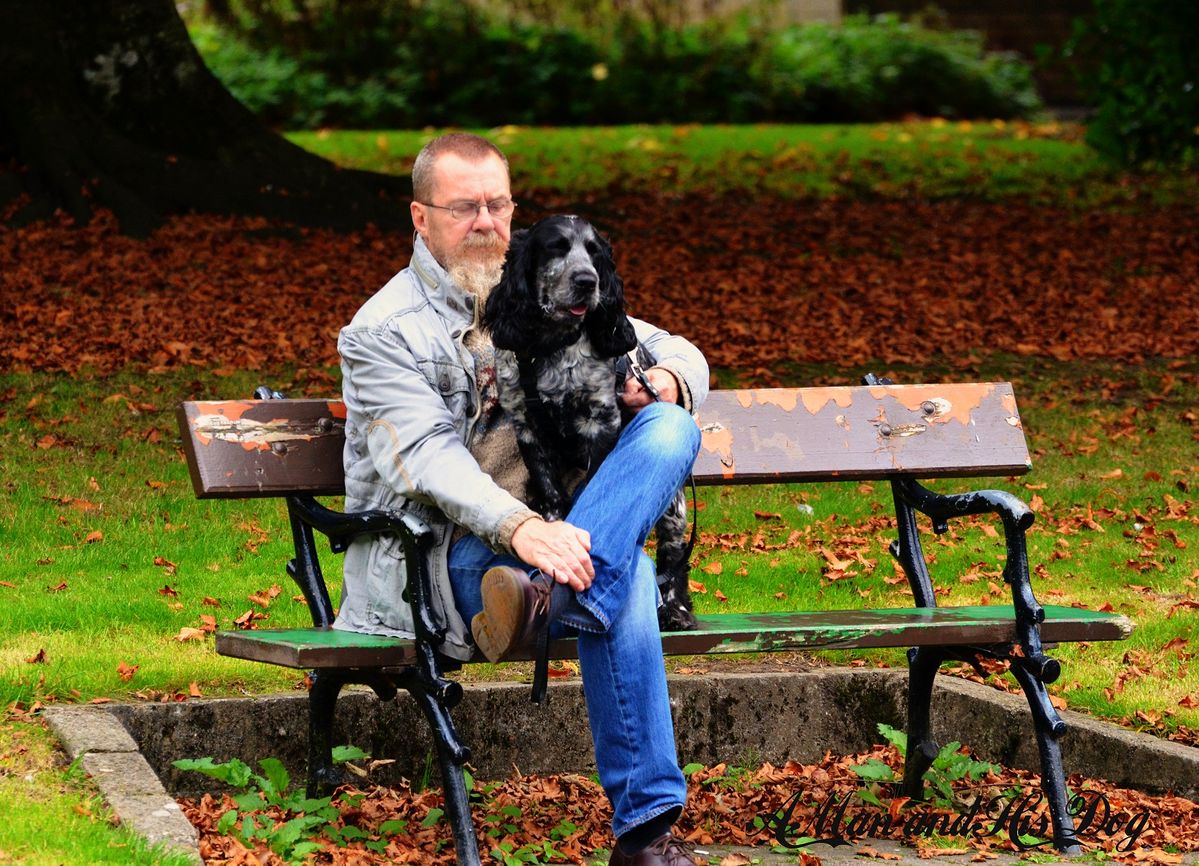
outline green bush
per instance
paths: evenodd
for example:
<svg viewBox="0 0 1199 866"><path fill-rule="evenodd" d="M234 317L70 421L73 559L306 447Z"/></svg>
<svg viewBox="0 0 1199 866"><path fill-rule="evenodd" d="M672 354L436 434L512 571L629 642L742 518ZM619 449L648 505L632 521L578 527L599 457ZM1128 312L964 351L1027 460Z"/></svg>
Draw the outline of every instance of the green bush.
<svg viewBox="0 0 1199 866"><path fill-rule="evenodd" d="M755 67L755 77L765 83L773 119L837 121L879 121L910 113L926 116L1011 118L1029 116L1040 107L1028 67L1012 55L984 53L981 37L971 32L942 32L903 22L895 15L881 15L871 19L861 16L848 17L840 26L813 24L783 31L771 42L770 51Z"/></svg>
<svg viewBox="0 0 1199 866"><path fill-rule="evenodd" d="M189 27L193 41L208 66L231 92L247 107L268 122L307 128L321 125L324 121L330 90L326 76L318 70L302 68L300 61L289 55L281 48L256 49L208 22L198 22Z"/></svg>
<svg viewBox="0 0 1199 866"><path fill-rule="evenodd" d="M487 20L466 4L429 2L414 14L407 43L397 47L394 59L400 66L412 70L411 113L383 125L410 127L428 125L568 124L584 122L592 112L596 82L592 68L601 61L597 48L576 32L534 25L513 25Z"/></svg>
<svg viewBox="0 0 1199 866"><path fill-rule="evenodd" d="M765 101L749 71L758 45L743 28L719 28L711 25L658 29L645 22L626 18L618 23L605 64L607 77L597 85L597 113L589 122L599 123L668 122L744 122L765 119Z"/></svg>
<svg viewBox="0 0 1199 866"><path fill-rule="evenodd" d="M1008 118L1029 116L1040 107L1028 67L1013 56L986 53L977 34L934 31L890 16L853 16L836 26L818 24L771 29L755 25L746 17L688 25L666 24L628 14L612 16L606 28L574 27L488 13L473 5L445 0L363 0L351 22L331 13L332 6L313 0L301 17L283 15L280 6L259 2L220 22L192 22L196 44L210 67L232 92L270 123L298 128L319 126L382 127L611 124L640 122L879 121L907 115Z"/></svg>
<svg viewBox="0 0 1199 866"><path fill-rule="evenodd" d="M1135 166L1147 163L1191 163L1199 156L1199 54L1191 42L1199 32L1199 5L1193 0L1096 0L1094 17L1078 21L1067 54L1080 61L1080 83L1096 113L1088 125L1087 140L1098 152L1121 165Z"/></svg>

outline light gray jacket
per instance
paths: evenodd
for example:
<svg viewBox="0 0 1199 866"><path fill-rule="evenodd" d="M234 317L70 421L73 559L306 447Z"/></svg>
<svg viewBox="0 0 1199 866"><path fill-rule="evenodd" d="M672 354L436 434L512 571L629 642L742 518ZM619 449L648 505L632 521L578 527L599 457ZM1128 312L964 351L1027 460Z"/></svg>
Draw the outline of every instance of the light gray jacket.
<svg viewBox="0 0 1199 866"><path fill-rule="evenodd" d="M467 627L455 609L448 575L447 556L454 523L466 528L496 550L508 551L513 530L534 514L482 471L468 449L480 404L472 354L463 344L464 333L478 326L474 300L452 282L418 236L410 266L397 274L360 309L339 337L344 399L347 411L344 459L347 511L374 509L404 510L423 519L435 533L429 569L433 612L448 633L441 652L463 661L473 654ZM402 596L406 575L403 550L394 536L358 538L345 553L343 593L335 629L413 637L412 609ZM687 341L634 319L636 333L658 364L677 375L687 409L702 404L708 388L708 367L699 351Z"/></svg>

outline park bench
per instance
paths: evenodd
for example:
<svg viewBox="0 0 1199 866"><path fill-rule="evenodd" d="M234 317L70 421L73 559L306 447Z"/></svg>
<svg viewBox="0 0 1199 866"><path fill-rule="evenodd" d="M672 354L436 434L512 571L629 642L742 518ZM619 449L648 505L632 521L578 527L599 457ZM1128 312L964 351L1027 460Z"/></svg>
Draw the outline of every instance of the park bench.
<svg viewBox="0 0 1199 866"><path fill-rule="evenodd" d="M1124 616L1037 603L1030 584L1024 534L1035 515L1017 496L994 489L942 495L920 484L923 479L1020 475L1031 469L1027 447L1011 386L1005 383L895 385L868 375L865 386L713 391L698 414L703 443L693 471L696 485L724 485L885 479L892 486L897 536L889 547L909 579L915 606L903 609L737 613L700 616L697 631L662 634L664 652L677 655L889 647L908 648L909 674L905 795L921 800L924 775L938 751L929 726L933 680L943 662L1004 658L1028 698L1056 845L1063 853L1080 850L1068 805L1059 742L1066 729L1045 688L1060 676L1060 665L1043 652L1048 643L1122 639L1133 627ZM256 400L182 403L177 415L195 491L200 498L285 497L296 551L287 568L305 596L314 622L312 628L218 631L215 649L223 655L310 671L308 783L312 796L338 784L330 753L335 703L344 684L368 684L383 701L406 689L429 721L439 760L459 864L479 862L462 769L471 754L456 732L449 712L462 697L462 686L444 675L461 665L437 652L443 632L426 602L430 591L420 552L431 539L430 530L412 514L377 512L347 514L325 508L314 497L343 493L344 405L334 400L290 399L260 388ZM325 535L336 553L361 533L395 532L406 549L416 636L412 640L332 630L334 612L318 560L314 529ZM1012 591L1011 605L938 607L918 528L917 513L930 517L933 533L946 532L950 518L992 513L1001 521L1006 550L1002 575ZM552 641L551 657L572 658L574 640Z"/></svg>

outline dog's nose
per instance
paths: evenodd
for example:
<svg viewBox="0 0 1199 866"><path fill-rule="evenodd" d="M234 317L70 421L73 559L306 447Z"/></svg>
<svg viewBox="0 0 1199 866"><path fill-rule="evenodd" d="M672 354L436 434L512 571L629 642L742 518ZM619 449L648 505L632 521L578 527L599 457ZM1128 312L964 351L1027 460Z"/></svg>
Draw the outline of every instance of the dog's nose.
<svg viewBox="0 0 1199 866"><path fill-rule="evenodd" d="M597 276L593 271L587 270L580 270L572 273L570 278L572 287L577 290L587 291L591 291L597 286L598 280Z"/></svg>

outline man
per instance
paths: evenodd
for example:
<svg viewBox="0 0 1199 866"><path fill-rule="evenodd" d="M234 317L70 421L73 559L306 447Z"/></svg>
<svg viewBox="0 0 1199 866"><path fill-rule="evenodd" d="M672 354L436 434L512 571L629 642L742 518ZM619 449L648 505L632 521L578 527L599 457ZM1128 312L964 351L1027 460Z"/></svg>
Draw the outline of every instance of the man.
<svg viewBox="0 0 1199 866"><path fill-rule="evenodd" d="M416 232L412 261L361 308L339 338L346 412L346 510L381 508L414 512L435 530L431 561L432 607L447 631L441 653L465 661L477 643L494 660L551 622L554 630L577 629L581 671L601 782L613 806L614 864L686 864L694 862L669 830L682 809L687 789L677 761L656 613L658 596L652 564L641 549L646 536L690 471L700 440L690 412L707 394L708 367L694 346L640 321L633 324L658 363L647 374L663 400L655 403L639 382L629 381L622 396L626 408L635 413L613 451L578 495L566 520L547 523L521 501L527 477L513 431L500 409L495 390L494 351L478 323L488 290L499 281L514 210L506 158L492 143L475 136L455 133L429 142L414 162L412 217ZM346 553L343 600L335 627L373 633L412 635L411 609L403 599L403 552L395 538L357 540Z"/></svg>

